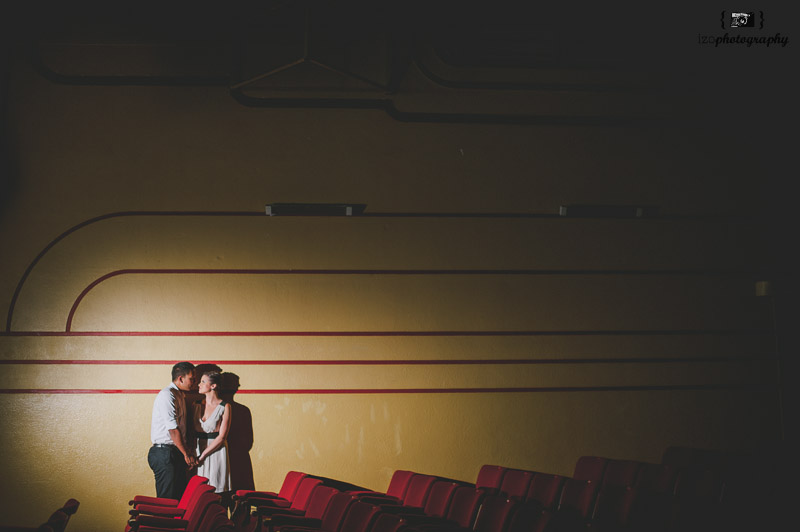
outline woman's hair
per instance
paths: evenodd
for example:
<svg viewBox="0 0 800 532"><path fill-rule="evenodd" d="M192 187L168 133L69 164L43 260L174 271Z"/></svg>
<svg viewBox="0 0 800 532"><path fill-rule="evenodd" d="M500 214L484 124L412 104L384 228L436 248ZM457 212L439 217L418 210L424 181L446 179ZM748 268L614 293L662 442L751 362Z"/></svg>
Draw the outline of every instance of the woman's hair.
<svg viewBox="0 0 800 532"><path fill-rule="evenodd" d="M203 375L208 377L209 383L217 385L217 390L220 391L221 386L223 377L223 373L216 371L207 371Z"/></svg>

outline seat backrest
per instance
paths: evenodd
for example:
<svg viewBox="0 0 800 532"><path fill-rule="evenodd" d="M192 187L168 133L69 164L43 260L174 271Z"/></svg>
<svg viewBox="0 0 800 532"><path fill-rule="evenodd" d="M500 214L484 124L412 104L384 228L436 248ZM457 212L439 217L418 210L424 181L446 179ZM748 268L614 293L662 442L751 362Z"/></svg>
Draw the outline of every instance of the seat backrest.
<svg viewBox="0 0 800 532"><path fill-rule="evenodd" d="M511 517L507 532L543 532L548 524L548 519L551 514L550 512L542 509L541 505L537 501L531 501L521 502Z"/></svg>
<svg viewBox="0 0 800 532"><path fill-rule="evenodd" d="M192 494L197 487L203 484L208 484L208 478L197 475L195 475L190 478L184 491L177 505L177 507L182 509L186 509Z"/></svg>
<svg viewBox="0 0 800 532"><path fill-rule="evenodd" d="M484 499L476 519L474 527L475 532L504 532L510 523L510 519L515 509L521 503L501 495L489 495Z"/></svg>
<svg viewBox="0 0 800 532"><path fill-rule="evenodd" d="M432 486L437 479L435 476L420 474L415 474L412 478L405 496L403 500L403 505L418 508L424 508L426 502Z"/></svg>
<svg viewBox="0 0 800 532"><path fill-rule="evenodd" d="M607 461L606 467L602 478L601 487L611 486L622 487L628 486L633 487L636 483L639 472L643 464L640 462L628 460L616 460L612 459Z"/></svg>
<svg viewBox="0 0 800 532"><path fill-rule="evenodd" d="M286 476L278 494L278 497L289 501L293 500L294 496L298 489L301 482L307 475L306 473L295 471L289 471Z"/></svg>
<svg viewBox="0 0 800 532"><path fill-rule="evenodd" d="M337 532L368 532L372 524L377 517L380 511L380 507L376 505L371 504L357 500L349 507L343 520L341 526Z"/></svg>
<svg viewBox="0 0 800 532"><path fill-rule="evenodd" d="M530 471L512 469L508 469L505 473L500 488L500 493L510 498L518 500L524 500L528 492L531 481L534 477L534 473Z"/></svg>
<svg viewBox="0 0 800 532"><path fill-rule="evenodd" d="M415 474L414 472L406 470L396 470L393 474L386 492L386 494L395 497L399 500L403 500L407 491L410 480Z"/></svg>
<svg viewBox="0 0 800 532"><path fill-rule="evenodd" d="M459 486L458 482L446 481L435 481L432 485L424 509L424 513L429 516L438 517L445 517L447 513L451 500L455 491Z"/></svg>
<svg viewBox="0 0 800 532"><path fill-rule="evenodd" d="M475 484L476 488L482 488L499 489L502 483L503 477L506 471L505 467L494 465L483 465L479 471Z"/></svg>
<svg viewBox="0 0 800 532"><path fill-rule="evenodd" d="M627 527L632 505L636 495L632 486L620 486L609 484L601 487L598 491L593 512L592 521L602 530L620 530Z"/></svg>
<svg viewBox="0 0 800 532"><path fill-rule="evenodd" d="M631 495L632 501L627 509L627 521L626 525L629 529L637 531L642 530L649 532L665 532L669 527L674 508L674 493L677 470L675 466L667 464L642 463ZM604 513L605 502L598 499L598 506L596 513ZM607 498L604 494L603 499Z"/></svg>
<svg viewBox="0 0 800 532"><path fill-rule="evenodd" d="M690 529L695 530L708 529L721 507L721 502L725 484L720 473L706 469L687 468L679 472L676 481L671 526L676 530ZM717 523L717 527L721 525Z"/></svg>
<svg viewBox="0 0 800 532"><path fill-rule="evenodd" d="M602 479L606 465L607 459L601 457L591 456L582 456L577 460L572 478L579 480L586 480L591 481L596 484L600 483Z"/></svg>
<svg viewBox="0 0 800 532"><path fill-rule="evenodd" d="M347 492L339 492L332 496L328 504L321 520L320 529L325 532L338 532L346 513L351 505L356 500L355 496Z"/></svg>
<svg viewBox="0 0 800 532"><path fill-rule="evenodd" d="M481 504L486 494L484 490L476 488L472 486L460 486L455 490L446 517L448 520L458 524L461 528L470 529L473 527L475 520Z"/></svg>
<svg viewBox="0 0 800 532"><path fill-rule="evenodd" d="M220 502L214 502L207 506L196 530L191 532L234 532L234 524L228 517L226 508Z"/></svg>
<svg viewBox="0 0 800 532"><path fill-rule="evenodd" d="M322 480L306 476L301 482L290 506L293 509L305 511L313 491L318 486L322 484Z"/></svg>
<svg viewBox="0 0 800 532"><path fill-rule="evenodd" d="M640 469L636 483L636 487L642 490L655 493L668 494L673 494L678 470L675 466L667 464L659 464L643 463Z"/></svg>
<svg viewBox="0 0 800 532"><path fill-rule="evenodd" d="M384 512L379 514L372 526L370 532L397 532L409 525L404 518L397 514Z"/></svg>
<svg viewBox="0 0 800 532"><path fill-rule="evenodd" d="M199 503L204 496L210 493L213 494L215 488L208 484L201 484L195 489L184 513L182 519L189 521L193 515L199 510L197 509L203 510Z"/></svg>
<svg viewBox="0 0 800 532"><path fill-rule="evenodd" d="M571 514L582 519L587 520L591 517L597 491L597 484L591 481L569 478L565 480L558 508L558 512L562 514Z"/></svg>
<svg viewBox="0 0 800 532"><path fill-rule="evenodd" d="M555 510L558 505L563 484L565 479L563 476L541 473L536 473L532 480L526 497L526 501L534 501L541 505L542 509Z"/></svg>
<svg viewBox="0 0 800 532"><path fill-rule="evenodd" d="M221 497L214 492L212 486L212 491L204 491L199 497L190 514L190 509L187 510L183 517L187 522L185 531L197 531L207 511L212 505L220 503Z"/></svg>
<svg viewBox="0 0 800 532"><path fill-rule="evenodd" d="M321 520L332 497L340 491L335 488L318 484L314 489L305 510L305 517L315 519L319 519Z"/></svg>

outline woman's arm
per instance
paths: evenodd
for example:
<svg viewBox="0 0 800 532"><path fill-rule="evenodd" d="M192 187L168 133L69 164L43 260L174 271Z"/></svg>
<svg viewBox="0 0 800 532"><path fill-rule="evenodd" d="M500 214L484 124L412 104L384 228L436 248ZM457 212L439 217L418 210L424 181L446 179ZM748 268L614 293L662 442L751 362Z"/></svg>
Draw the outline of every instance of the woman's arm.
<svg viewBox="0 0 800 532"><path fill-rule="evenodd" d="M202 462L207 456L215 451L225 443L230 426L231 418L231 408L230 403L226 403L224 409L223 415L221 420L217 437L209 443L198 458L198 461Z"/></svg>

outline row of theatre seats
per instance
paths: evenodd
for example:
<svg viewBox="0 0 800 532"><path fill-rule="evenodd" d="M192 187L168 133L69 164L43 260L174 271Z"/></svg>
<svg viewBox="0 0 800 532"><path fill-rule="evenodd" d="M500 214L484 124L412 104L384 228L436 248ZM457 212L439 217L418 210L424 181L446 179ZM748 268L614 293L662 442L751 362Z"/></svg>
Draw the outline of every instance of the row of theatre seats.
<svg viewBox="0 0 800 532"><path fill-rule="evenodd" d="M239 491L234 495L235 507L231 515L236 532L569 532L575 531L630 532L759 531L766 524L764 517L754 505L762 488L744 468L722 467L708 461L700 461L685 448L669 448L659 464L590 456L578 458L571 477L493 465L481 467L474 482L464 482L406 470L395 471L385 492L370 491L341 481L295 471L289 471L279 492Z"/></svg>
<svg viewBox="0 0 800 532"><path fill-rule="evenodd" d="M130 517L124 528L125 532L234 532L234 526L228 515L228 509L213 486L209 485L207 478L195 475L191 478L180 500L138 495L128 502L132 508L129 512Z"/></svg>
<svg viewBox="0 0 800 532"><path fill-rule="evenodd" d="M0 532L64 532L69 521L72 515L76 513L80 504L78 500L70 498L63 506L52 512L47 520L38 526L0 525ZM4 521L9 516L3 516Z"/></svg>
<svg viewBox="0 0 800 532"><path fill-rule="evenodd" d="M407 470L395 471L384 493L338 480L290 470L278 492L238 491L233 495L234 506L231 517L204 477L193 477L180 501L139 496L130 501L133 509L125 532L359 532L570 532L577 531L632 532L757 531L771 529L761 510L771 491L752 474L753 468L737 467L737 463L702 460L680 448L669 448L659 464L590 456L578 458L571 477L493 465L482 465L474 482L460 481Z"/></svg>

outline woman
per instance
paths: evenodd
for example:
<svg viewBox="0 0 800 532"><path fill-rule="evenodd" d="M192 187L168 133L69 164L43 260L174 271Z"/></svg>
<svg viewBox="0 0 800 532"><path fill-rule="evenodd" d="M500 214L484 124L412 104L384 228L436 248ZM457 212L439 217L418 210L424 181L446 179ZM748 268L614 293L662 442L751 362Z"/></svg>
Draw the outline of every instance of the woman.
<svg viewBox="0 0 800 532"><path fill-rule="evenodd" d="M215 493L225 493L231 491L230 471L226 440L229 431L231 420L231 405L219 397L218 389L222 381L222 373L212 371L204 373L199 384L199 393L205 395L205 399L195 404L194 426L197 438L198 474L209 479L209 484L215 487Z"/></svg>

